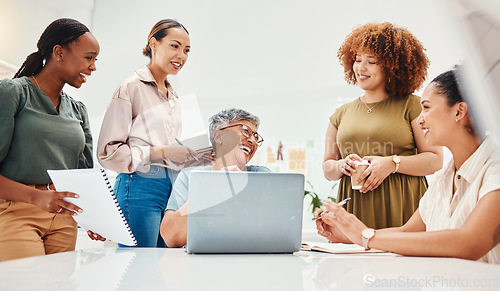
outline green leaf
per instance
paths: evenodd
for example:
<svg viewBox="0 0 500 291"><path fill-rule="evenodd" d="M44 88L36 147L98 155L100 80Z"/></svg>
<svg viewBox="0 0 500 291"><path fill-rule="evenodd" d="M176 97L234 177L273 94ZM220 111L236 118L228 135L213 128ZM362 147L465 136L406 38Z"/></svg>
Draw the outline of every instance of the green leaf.
<svg viewBox="0 0 500 291"><path fill-rule="evenodd" d="M311 203L313 207L312 208L312 212L313 214L316 209L317 208L318 208L322 206L322 203L318 196L316 195L315 199L314 197Z"/></svg>

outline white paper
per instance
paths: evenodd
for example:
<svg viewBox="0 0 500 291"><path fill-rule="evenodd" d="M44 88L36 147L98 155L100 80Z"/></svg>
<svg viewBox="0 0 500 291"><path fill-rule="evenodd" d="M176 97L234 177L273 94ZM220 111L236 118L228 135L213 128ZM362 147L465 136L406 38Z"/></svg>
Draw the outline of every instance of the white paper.
<svg viewBox="0 0 500 291"><path fill-rule="evenodd" d="M196 135L181 141L183 145L195 151L200 151L208 149L206 148L211 148L211 143L209 139L209 134L207 130L204 131Z"/></svg>
<svg viewBox="0 0 500 291"><path fill-rule="evenodd" d="M76 169L72 170L47 170L57 191L68 191L78 194L80 198L65 198L63 199L81 208L84 211L73 217L77 223L87 230L90 230L106 238L115 242L130 246L136 245L136 241L122 212L104 172L99 169Z"/></svg>
<svg viewBox="0 0 500 291"><path fill-rule="evenodd" d="M189 94L179 98L179 103L181 108L182 122L182 126L181 141L197 135L206 130L207 126L206 126L204 121L198 104L197 99L195 94Z"/></svg>

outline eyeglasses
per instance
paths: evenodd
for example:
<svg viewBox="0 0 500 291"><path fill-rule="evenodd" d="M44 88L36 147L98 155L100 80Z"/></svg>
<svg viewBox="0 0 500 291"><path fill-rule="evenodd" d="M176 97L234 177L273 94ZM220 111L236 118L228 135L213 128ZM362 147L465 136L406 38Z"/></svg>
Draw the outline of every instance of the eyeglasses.
<svg viewBox="0 0 500 291"><path fill-rule="evenodd" d="M261 135L256 132L255 132L247 126L243 124L236 124L234 125L233 125L221 128L218 130L221 130L233 127L240 126L240 130L242 135L247 138L249 138L253 136L257 142L257 146L261 146L264 140Z"/></svg>

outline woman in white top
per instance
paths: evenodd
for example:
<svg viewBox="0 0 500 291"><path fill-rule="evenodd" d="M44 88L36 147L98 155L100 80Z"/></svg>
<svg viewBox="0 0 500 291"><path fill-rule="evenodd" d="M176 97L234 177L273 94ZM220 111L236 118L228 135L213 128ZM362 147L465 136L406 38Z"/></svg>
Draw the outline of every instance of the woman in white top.
<svg viewBox="0 0 500 291"><path fill-rule="evenodd" d="M491 137L483 138L473 127L468 104L463 100L457 82L455 70L444 73L435 78L424 91L421 103L422 109L419 121L428 145L448 147L454 158L440 171L436 173L434 181L419 203L419 207L407 223L401 227L374 230L367 227L353 215L348 213L341 207L331 202L325 202L327 213L323 213L317 223L318 233L333 242L355 243L366 248L374 248L411 256L431 256L454 257L481 261L500 265L500 214L498 210L500 203L500 159L496 150L497 146ZM317 215L324 210L317 210Z"/></svg>
<svg viewBox="0 0 500 291"><path fill-rule="evenodd" d="M119 173L116 180L114 189L123 212L138 242L138 247L166 247L159 234L159 228L171 190L175 172L167 170L178 170L193 161L191 154L196 155L196 153L187 148L177 145L176 140L181 135L181 114L178 98L167 80L167 75L176 75L186 63L190 47L190 40L188 32L183 25L172 19L163 19L154 25L148 37L148 42L142 53L152 60L149 64L140 68L123 82L115 92L104 118L99 138L97 152L99 162L105 168ZM95 234L89 233L92 238L103 239Z"/></svg>

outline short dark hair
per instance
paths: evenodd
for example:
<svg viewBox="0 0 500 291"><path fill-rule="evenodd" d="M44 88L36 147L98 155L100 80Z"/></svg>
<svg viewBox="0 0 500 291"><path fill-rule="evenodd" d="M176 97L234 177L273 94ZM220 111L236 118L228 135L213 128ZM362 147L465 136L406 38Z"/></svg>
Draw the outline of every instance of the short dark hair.
<svg viewBox="0 0 500 291"><path fill-rule="evenodd" d="M446 98L447 103L450 107L460 102L466 102L468 106L468 111L469 119L465 126L466 130L471 134L477 135L479 132L474 127L472 120L472 114L473 110L469 104L465 101L464 96L461 91L458 77L461 67L456 65L452 70L447 71L439 75L432 80L430 84L434 84L437 90L437 94L438 94Z"/></svg>
<svg viewBox="0 0 500 291"><path fill-rule="evenodd" d="M455 69L447 71L439 75L432 80L431 83L434 83L437 89L437 93L445 97L449 106L452 106L457 103L465 101L460 90L459 85L457 79L457 66Z"/></svg>

